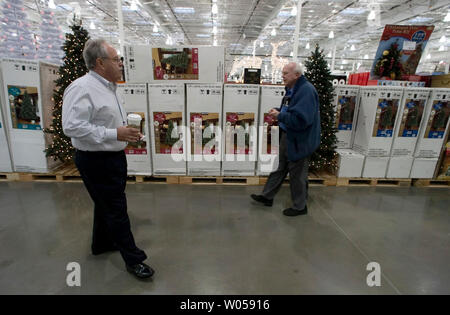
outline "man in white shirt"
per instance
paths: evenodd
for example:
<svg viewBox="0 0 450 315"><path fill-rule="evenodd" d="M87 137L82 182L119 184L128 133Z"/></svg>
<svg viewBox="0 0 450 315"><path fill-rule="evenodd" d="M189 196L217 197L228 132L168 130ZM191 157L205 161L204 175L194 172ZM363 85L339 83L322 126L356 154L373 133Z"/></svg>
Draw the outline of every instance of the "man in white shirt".
<svg viewBox="0 0 450 315"><path fill-rule="evenodd" d="M121 79L123 65L115 49L104 40L87 40L83 53L83 57L89 72L69 85L65 91L63 99L62 122L64 133L71 138L73 145L76 149L75 162L85 185L95 205L92 244L92 253L96 255L113 250L119 250L125 262L128 271L141 279L151 277L155 271L143 262L147 257L144 251L137 247L134 240L127 211L127 204L125 192L127 173L127 162L124 150L128 142L135 142L142 136L138 129L126 127L126 114L116 95L116 82Z"/></svg>

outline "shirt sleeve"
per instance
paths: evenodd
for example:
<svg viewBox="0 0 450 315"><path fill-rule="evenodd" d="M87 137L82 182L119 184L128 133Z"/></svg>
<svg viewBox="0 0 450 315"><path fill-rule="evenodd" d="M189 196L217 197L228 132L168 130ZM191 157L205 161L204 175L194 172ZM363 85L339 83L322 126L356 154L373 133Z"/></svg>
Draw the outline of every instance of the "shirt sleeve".
<svg viewBox="0 0 450 315"><path fill-rule="evenodd" d="M117 140L117 129L108 129L103 126L97 126L90 123L94 111L94 107L91 99L88 93L84 91L83 87L79 85L68 86L63 96L62 121L63 131L65 135L71 138L75 138L91 144L99 144L109 140Z"/></svg>

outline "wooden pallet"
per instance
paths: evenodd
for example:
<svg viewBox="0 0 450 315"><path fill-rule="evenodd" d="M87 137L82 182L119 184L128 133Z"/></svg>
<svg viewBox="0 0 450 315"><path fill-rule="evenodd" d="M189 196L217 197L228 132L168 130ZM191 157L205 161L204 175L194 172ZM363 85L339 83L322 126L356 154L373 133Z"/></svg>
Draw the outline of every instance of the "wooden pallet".
<svg viewBox="0 0 450 315"><path fill-rule="evenodd" d="M407 187L411 186L412 179L401 179L379 178L339 178L338 176L336 186L388 186Z"/></svg>
<svg viewBox="0 0 450 315"><path fill-rule="evenodd" d="M436 187L436 188L440 187L444 187L448 188L450 185L450 179L413 179L412 181L412 185L416 187Z"/></svg>
<svg viewBox="0 0 450 315"><path fill-rule="evenodd" d="M213 184L220 185L260 185L259 177L255 176L244 177L232 176L179 176L179 184L202 185L209 185Z"/></svg>
<svg viewBox="0 0 450 315"><path fill-rule="evenodd" d="M136 175L128 175L127 178L127 182L130 183L145 183L164 184L178 184L179 182L179 176L160 176Z"/></svg>
<svg viewBox="0 0 450 315"><path fill-rule="evenodd" d="M309 174L308 178L308 182L310 186L336 186L336 177L333 175L328 174L324 173L315 173L313 172ZM259 181L260 185L265 185L268 179L268 177L260 177ZM290 183L289 177L288 177L284 180L283 184L286 185Z"/></svg>

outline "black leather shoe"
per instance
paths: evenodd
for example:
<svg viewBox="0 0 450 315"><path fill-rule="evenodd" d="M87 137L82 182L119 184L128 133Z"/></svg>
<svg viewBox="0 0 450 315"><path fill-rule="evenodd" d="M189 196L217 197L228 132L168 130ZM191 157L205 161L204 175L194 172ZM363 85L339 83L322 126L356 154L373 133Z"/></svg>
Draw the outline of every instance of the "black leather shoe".
<svg viewBox="0 0 450 315"><path fill-rule="evenodd" d="M144 263L140 263L132 266L126 265L127 271L134 275L138 278L141 279L145 279L150 277L154 274L154 270L149 266Z"/></svg>
<svg viewBox="0 0 450 315"><path fill-rule="evenodd" d="M261 195L257 195L253 194L252 193L251 198L254 200L258 202L262 203L266 206L272 206L273 204L273 199L271 200L266 198Z"/></svg>
<svg viewBox="0 0 450 315"><path fill-rule="evenodd" d="M305 208L301 210L297 210L297 209L290 208L283 210L283 214L287 216L294 216L303 215L307 214L307 208L305 205Z"/></svg>
<svg viewBox="0 0 450 315"><path fill-rule="evenodd" d="M107 252L111 252L119 250L116 246L113 245L108 247L97 248L91 247L92 253L94 255L99 255Z"/></svg>

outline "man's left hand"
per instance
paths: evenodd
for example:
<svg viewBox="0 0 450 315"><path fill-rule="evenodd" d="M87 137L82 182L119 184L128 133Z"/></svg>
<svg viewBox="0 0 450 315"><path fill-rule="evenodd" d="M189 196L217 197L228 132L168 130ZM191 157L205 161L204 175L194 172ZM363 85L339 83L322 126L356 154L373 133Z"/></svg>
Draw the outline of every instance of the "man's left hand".
<svg viewBox="0 0 450 315"><path fill-rule="evenodd" d="M275 109L271 109L269 112L269 116L270 115L273 117L277 118L280 112Z"/></svg>

